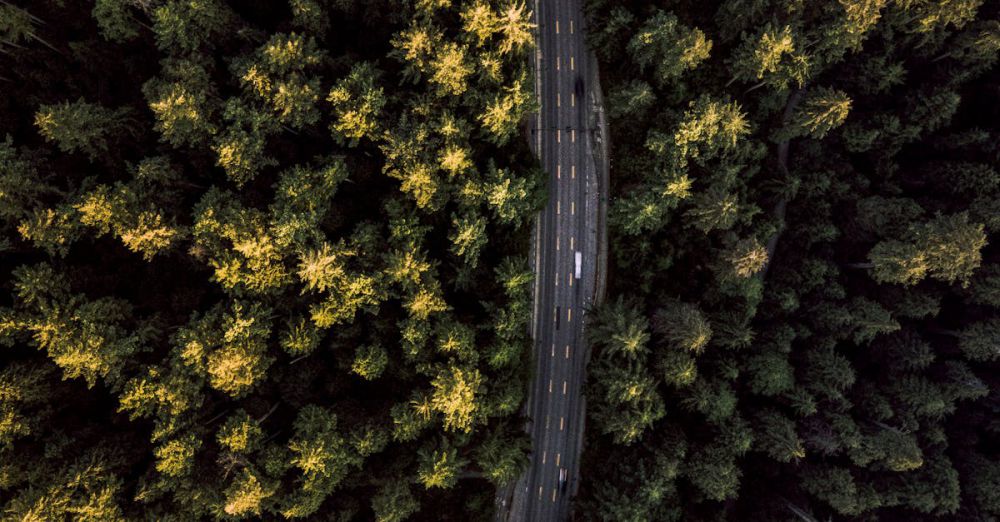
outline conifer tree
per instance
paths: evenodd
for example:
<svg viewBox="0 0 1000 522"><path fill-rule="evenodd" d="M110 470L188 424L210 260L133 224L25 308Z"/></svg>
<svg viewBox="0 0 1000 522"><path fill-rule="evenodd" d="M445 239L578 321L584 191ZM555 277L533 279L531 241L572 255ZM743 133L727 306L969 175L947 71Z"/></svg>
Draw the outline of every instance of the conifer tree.
<svg viewBox="0 0 1000 522"><path fill-rule="evenodd" d="M128 108L110 109L97 104L88 103L81 98L74 102L65 102L54 105L42 105L36 113L34 121L39 132L47 141L54 142L61 151L69 153L80 151L93 160L109 151L109 139L127 128L126 116L130 113Z"/></svg>
<svg viewBox="0 0 1000 522"><path fill-rule="evenodd" d="M629 42L628 51L634 62L642 69L654 66L654 80L661 85L691 69L708 58L712 47L712 42L706 39L705 34L699 30L686 27L680 24L676 17L663 11L657 11L654 15L648 18Z"/></svg>

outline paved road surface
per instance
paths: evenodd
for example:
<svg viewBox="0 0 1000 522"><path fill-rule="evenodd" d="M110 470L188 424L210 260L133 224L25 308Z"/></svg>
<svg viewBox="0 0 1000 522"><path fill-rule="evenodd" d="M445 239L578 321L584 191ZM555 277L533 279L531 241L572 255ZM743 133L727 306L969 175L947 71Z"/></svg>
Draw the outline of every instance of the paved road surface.
<svg viewBox="0 0 1000 522"><path fill-rule="evenodd" d="M549 201L536 222L534 254L535 268L534 323L531 330L534 338L535 374L527 406L532 444L531 464L526 474L506 493L498 496L498 519L516 521L562 521L570 518L571 500L576 488L584 420L584 407L581 390L585 373L586 352L583 331L585 310L593 302L595 286L598 187L589 120L592 95L589 54L583 35L582 0L539 0L534 4L538 29L538 53L536 79L541 110L535 126L535 147L549 176ZM579 252L582 262L580 278L575 275L575 255Z"/></svg>

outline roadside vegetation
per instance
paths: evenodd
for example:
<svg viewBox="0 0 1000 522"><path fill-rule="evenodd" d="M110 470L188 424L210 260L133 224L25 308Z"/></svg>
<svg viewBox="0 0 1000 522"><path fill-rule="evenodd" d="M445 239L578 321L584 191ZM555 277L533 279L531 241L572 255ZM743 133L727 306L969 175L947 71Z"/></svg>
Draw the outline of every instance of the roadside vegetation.
<svg viewBox="0 0 1000 522"><path fill-rule="evenodd" d="M528 441L519 414L529 375L530 267L527 260L530 221L545 199L544 181L519 126L533 108L529 53L533 45L529 11L521 1L308 0L229 2L218 0L0 1L0 517L4 520L431 520L482 520L491 514L494 486L508 483L527 466Z"/></svg>
<svg viewBox="0 0 1000 522"><path fill-rule="evenodd" d="M589 37L600 62L612 141L609 294L605 305L590 315L589 336L594 352L588 375L588 427L577 513L584 520L646 521L741 520L994 520L1000 517L1000 177L1000 67L1000 4L978 0L697 1L589 0Z"/></svg>

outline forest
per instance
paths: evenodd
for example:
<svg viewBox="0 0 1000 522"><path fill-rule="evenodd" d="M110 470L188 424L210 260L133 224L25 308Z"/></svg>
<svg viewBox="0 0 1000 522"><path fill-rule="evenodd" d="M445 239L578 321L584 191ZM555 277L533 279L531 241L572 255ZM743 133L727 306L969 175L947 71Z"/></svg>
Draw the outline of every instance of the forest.
<svg viewBox="0 0 1000 522"><path fill-rule="evenodd" d="M520 1L468 0L93 0L0 1L0 519L16 521L221 520L481 520L492 515L494 488L512 481L528 464L529 442L519 415L530 373L531 268L527 260L531 221L547 197L543 176L522 135L521 120L536 109L528 57L534 36L529 9Z"/></svg>
<svg viewBox="0 0 1000 522"><path fill-rule="evenodd" d="M588 416L581 489L575 510L579 520L656 521L1000 520L1000 81L1000 3L981 0L662 0L587 0L588 39L599 60L609 116L611 151L609 299L589 316Z"/></svg>

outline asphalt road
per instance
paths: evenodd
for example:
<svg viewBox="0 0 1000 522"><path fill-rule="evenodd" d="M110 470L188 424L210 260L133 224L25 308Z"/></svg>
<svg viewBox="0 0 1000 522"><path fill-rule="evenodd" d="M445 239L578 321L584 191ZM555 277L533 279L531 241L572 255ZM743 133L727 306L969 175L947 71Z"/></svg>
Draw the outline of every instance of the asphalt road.
<svg viewBox="0 0 1000 522"><path fill-rule="evenodd" d="M534 340L535 372L527 408L532 445L531 466L510 491L511 497L498 500L498 519L517 521L562 521L570 518L572 496L576 490L584 420L584 405L581 393L585 373L586 353L583 330L585 312L594 298L595 283L598 188L589 116L591 96L589 52L584 41L582 0L538 0L535 5L538 30L538 53L536 81L539 85L540 112L534 129L535 147L549 176L549 201L536 222L534 321L532 332ZM575 255L579 253L582 261L580 278L575 277Z"/></svg>

